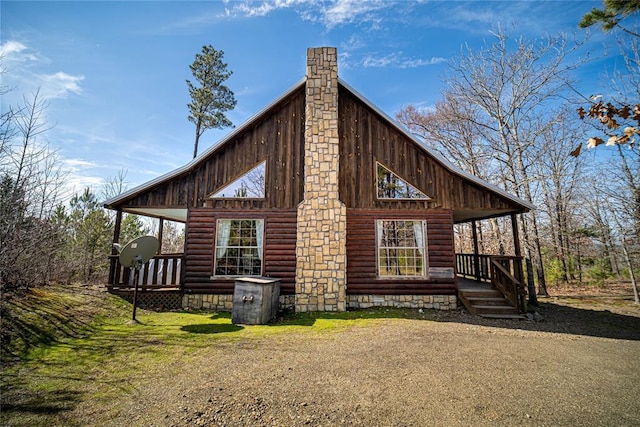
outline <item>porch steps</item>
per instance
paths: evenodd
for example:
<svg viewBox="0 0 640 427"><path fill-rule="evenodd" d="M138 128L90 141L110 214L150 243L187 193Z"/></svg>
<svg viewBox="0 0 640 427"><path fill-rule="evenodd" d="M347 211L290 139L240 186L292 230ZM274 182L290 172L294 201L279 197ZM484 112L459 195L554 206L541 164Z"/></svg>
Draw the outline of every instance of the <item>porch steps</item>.
<svg viewBox="0 0 640 427"><path fill-rule="evenodd" d="M524 318L518 313L517 307L512 306L510 302L506 299L500 291L494 288L490 284L474 282L473 284L469 283L460 283L458 291L459 298L468 311L472 314L488 318L513 319L520 319Z"/></svg>

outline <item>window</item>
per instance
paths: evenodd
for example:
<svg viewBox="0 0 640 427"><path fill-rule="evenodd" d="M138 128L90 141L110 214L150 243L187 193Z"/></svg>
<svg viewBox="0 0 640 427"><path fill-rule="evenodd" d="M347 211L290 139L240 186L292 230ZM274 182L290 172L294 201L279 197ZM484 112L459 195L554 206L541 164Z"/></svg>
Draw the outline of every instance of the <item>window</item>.
<svg viewBox="0 0 640 427"><path fill-rule="evenodd" d="M263 221L252 219L235 220L229 219L218 219L217 226L214 271L214 276L258 276L262 275L263 241Z"/></svg>
<svg viewBox="0 0 640 427"><path fill-rule="evenodd" d="M429 197L412 185L407 182L398 175L379 163L377 163L377 195L378 199L429 199Z"/></svg>
<svg viewBox="0 0 640 427"><path fill-rule="evenodd" d="M211 198L265 198L265 172L266 162L262 162L221 189L212 195Z"/></svg>
<svg viewBox="0 0 640 427"><path fill-rule="evenodd" d="M425 238L426 222L419 220L377 220L378 273L379 277L426 277L426 242Z"/></svg>

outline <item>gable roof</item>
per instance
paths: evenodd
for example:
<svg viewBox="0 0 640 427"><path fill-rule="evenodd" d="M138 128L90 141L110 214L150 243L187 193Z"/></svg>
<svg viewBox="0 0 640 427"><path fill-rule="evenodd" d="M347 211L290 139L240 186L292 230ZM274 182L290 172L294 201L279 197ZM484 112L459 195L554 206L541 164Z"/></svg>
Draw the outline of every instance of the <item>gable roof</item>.
<svg viewBox="0 0 640 427"><path fill-rule="evenodd" d="M439 153L431 149L420 139L411 133L402 125L383 111L361 94L341 79L339 79L340 84L379 115L391 124L406 137L411 140L423 149L426 153L432 157L446 169L450 172L474 183L492 192L496 193L513 202L523 207L527 211L537 209L534 205L484 180L457 167L451 163Z"/></svg>
<svg viewBox="0 0 640 427"><path fill-rule="evenodd" d="M104 207L111 209L117 209L133 198L175 178L193 171L204 161L225 145L250 127L257 120L285 99L304 86L307 79L305 77L291 88L216 143L186 164L167 173L129 190L104 202ZM404 127L344 81L339 78L338 83L368 107L390 124L399 132L418 146L449 172L473 183L484 189L499 195L520 207L523 213L536 208L534 205L510 193L453 165L440 154L432 150L421 140L411 133ZM187 208L139 207L127 207L122 211L154 217L186 222L187 216ZM457 217L456 222L462 222L474 219L480 219L495 216L484 212L467 211Z"/></svg>

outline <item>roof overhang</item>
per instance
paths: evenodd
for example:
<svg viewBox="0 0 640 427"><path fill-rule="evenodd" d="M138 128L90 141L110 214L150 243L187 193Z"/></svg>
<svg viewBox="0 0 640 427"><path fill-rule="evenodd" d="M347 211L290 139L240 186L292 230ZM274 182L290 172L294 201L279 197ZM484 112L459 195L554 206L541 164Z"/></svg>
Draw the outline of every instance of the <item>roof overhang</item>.
<svg viewBox="0 0 640 427"><path fill-rule="evenodd" d="M489 210L459 209L453 211L453 222L456 224L482 220L499 217L507 216L507 215L523 213L522 211Z"/></svg>
<svg viewBox="0 0 640 427"><path fill-rule="evenodd" d="M188 211L187 208L167 208L145 207L123 207L121 210L126 213L141 215L154 218L164 219L177 222L186 223Z"/></svg>

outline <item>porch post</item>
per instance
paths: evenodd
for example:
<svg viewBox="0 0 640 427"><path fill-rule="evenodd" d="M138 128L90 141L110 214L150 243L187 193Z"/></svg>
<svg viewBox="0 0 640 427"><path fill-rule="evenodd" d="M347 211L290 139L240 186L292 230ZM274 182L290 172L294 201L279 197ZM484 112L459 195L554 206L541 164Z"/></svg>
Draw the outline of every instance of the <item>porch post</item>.
<svg viewBox="0 0 640 427"><path fill-rule="evenodd" d="M157 254L161 254L163 253L162 244L163 238L164 220L163 218L159 218L159 225L158 238L159 244Z"/></svg>
<svg viewBox="0 0 640 427"><path fill-rule="evenodd" d="M518 262L514 264L514 270L515 276L521 283L523 282L522 259L518 227L516 214L511 214L510 218L511 218L512 231L514 247L514 255L519 258Z"/></svg>
<svg viewBox="0 0 640 427"><path fill-rule="evenodd" d="M113 285L117 285L119 269L118 267L118 260L111 257L110 261L109 272L109 276L108 283ZM122 216L122 212L119 208L116 212L116 218L114 226L113 243L119 243L121 228ZM117 256L119 253L116 248L112 245L111 254L113 256Z"/></svg>
<svg viewBox="0 0 640 427"><path fill-rule="evenodd" d="M473 220L471 224L472 226L472 232L474 251L474 263L476 280L479 281L481 280L480 264L479 253L478 238L477 233L476 220Z"/></svg>

